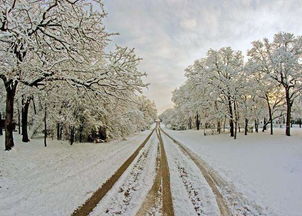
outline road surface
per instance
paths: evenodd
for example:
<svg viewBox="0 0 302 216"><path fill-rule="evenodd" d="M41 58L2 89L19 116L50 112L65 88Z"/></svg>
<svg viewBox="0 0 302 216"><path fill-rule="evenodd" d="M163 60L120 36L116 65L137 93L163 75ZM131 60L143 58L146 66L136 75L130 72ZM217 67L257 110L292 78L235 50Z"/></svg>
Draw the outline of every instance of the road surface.
<svg viewBox="0 0 302 216"><path fill-rule="evenodd" d="M136 216L155 215L172 216L177 215L181 216L190 215L218 216L247 215L262 215L261 208L252 204L243 198L240 194L235 191L233 186L225 181L198 156L183 144L179 142L162 129L157 125L142 143L122 165L98 190L94 192L90 198L73 212L72 216L97 215L103 216L110 215L123 215Z"/></svg>

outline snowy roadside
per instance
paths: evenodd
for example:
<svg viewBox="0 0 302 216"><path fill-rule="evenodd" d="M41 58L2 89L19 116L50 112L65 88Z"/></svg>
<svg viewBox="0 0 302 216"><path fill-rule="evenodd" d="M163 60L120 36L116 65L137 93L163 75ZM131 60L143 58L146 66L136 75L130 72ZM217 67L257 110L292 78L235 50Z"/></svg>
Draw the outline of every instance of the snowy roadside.
<svg viewBox="0 0 302 216"><path fill-rule="evenodd" d="M0 151L0 215L26 215L70 215L79 205L83 204L96 189L111 176L114 172L130 155L141 143L150 131L146 131L130 137L125 141L115 141L108 143L93 144L89 143L75 144L71 147L67 142L55 141L49 140L49 146L45 149L42 139L34 139L29 143L20 143L20 137L16 136L16 148L9 152ZM4 138L2 135L0 139L1 146L3 146Z"/></svg>
<svg viewBox="0 0 302 216"><path fill-rule="evenodd" d="M272 136L267 134L249 134L247 137L241 134L237 140L233 140L226 135L204 136L201 131L177 131L167 130L168 133L188 147L197 154L204 160L226 180L234 185L237 191L243 194L244 197L267 209L268 212L274 212L274 214L281 216L297 216L301 215L302 209L301 203L302 197L302 147L301 140L302 130L297 128L293 131L294 136L288 138L282 134L283 130L276 129L276 135Z"/></svg>

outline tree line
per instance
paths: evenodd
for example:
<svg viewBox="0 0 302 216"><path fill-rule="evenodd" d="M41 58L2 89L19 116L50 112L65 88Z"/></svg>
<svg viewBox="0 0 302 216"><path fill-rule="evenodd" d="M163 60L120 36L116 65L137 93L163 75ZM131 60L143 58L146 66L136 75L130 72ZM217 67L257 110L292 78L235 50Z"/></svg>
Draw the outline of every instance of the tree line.
<svg viewBox="0 0 302 216"><path fill-rule="evenodd" d="M2 81L0 85L0 106L1 118L5 119L4 124L0 126L0 136L4 126L5 132L5 150L10 150L14 145L13 133L17 126L22 134L22 142L28 142L31 136L43 131L45 147L47 136L57 137L57 139L69 139L71 144L76 140L80 141L91 141L97 139L107 140L112 138L119 137L144 129L156 118L155 104L142 95L143 89L148 86L143 80L147 73L138 70L138 66L142 59L135 54L135 50L130 48L116 45L114 50L107 47L112 44L111 39L117 33L108 33L103 23L106 14L102 0L83 1L79 0L52 0L48 1L8 0L0 0L0 77Z"/></svg>
<svg viewBox="0 0 302 216"><path fill-rule="evenodd" d="M270 133L273 134L273 130L274 122L285 123L285 134L290 137L291 131L291 123L295 120L301 124L301 110L302 70L302 36L296 36L290 33L281 32L274 35L272 42L265 38L265 39L252 42L252 48L248 50L246 60L242 52L234 50L229 47L224 47L218 50L211 49L207 52L206 56L197 60L185 69L186 82L179 88L174 90L172 100L176 106L172 109L167 110L160 116L166 124L175 129L186 129L194 127L198 129L202 124L204 129L209 128L215 128L219 134L223 128L229 129L230 136L236 138L237 132L240 128L244 128L244 133L247 134L250 126L254 128L257 133L260 122L262 123L264 131L270 124Z"/></svg>

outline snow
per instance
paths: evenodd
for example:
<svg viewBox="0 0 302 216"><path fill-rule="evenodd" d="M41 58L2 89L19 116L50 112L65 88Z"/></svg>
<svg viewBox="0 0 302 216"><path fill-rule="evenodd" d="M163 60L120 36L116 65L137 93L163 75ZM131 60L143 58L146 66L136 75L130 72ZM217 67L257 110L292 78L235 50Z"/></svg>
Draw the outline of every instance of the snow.
<svg viewBox="0 0 302 216"><path fill-rule="evenodd" d="M42 139L34 139L29 143L22 143L16 133L16 147L11 151L0 151L0 215L8 216L13 215L70 215L78 206L82 204L106 181L143 141L150 131L146 131L132 136L125 140L98 144L88 143L75 143L72 147L65 141L48 140L49 146L45 149ZM209 136L203 136L203 132L194 130L182 131L174 131L165 129L170 135L179 141L202 159L239 193L242 198L249 201L245 203L261 207L266 215L275 216L300 216L302 211L301 201L302 197L302 129L294 128L292 137L283 136L284 129L275 129L276 134L272 136L266 133L255 133L244 136L241 132L236 141L226 134ZM201 208L201 215L218 215L218 210L213 193L196 165L166 135L162 134L170 170L171 186L175 216L194 215ZM155 174L155 168L156 152L158 140L154 133L149 141L130 166L90 215L101 215L109 208L108 215L112 215L119 211L127 215L131 215L137 212L152 184ZM119 192L121 188L129 192L129 196ZM0 142L3 147L4 136L0 136ZM229 196L222 190L225 197Z"/></svg>
<svg viewBox="0 0 302 216"><path fill-rule="evenodd" d="M107 215L135 215L144 200L145 195L146 196L152 185L155 175L156 156L157 150L157 142L156 135L154 132L153 134L148 142L133 162L113 187L96 207L90 215L92 216Z"/></svg>
<svg viewBox="0 0 302 216"><path fill-rule="evenodd" d="M227 135L203 136L202 131L196 131L192 130L186 131L177 131L167 130L167 132L202 158L227 181L232 183L237 190L246 198L267 210L269 215L288 216L301 216L302 208L301 202L302 198L302 144L301 140L302 136L302 129L293 128L293 136L289 137L284 135L284 129L275 129L276 134L272 136L268 134L258 133L250 134L246 136L239 134L238 140L234 140Z"/></svg>
<svg viewBox="0 0 302 216"><path fill-rule="evenodd" d="M130 137L125 141L117 141L106 143L95 144L91 143L75 143L72 147L66 141L53 141L49 140L49 146L45 149L42 139L34 139L29 143L22 143L19 136L15 133L16 140L14 149L8 152L4 151L0 151L0 215L10 216L11 215L48 215L52 216L59 215L70 215L77 207L85 202L97 188L99 188L131 154L144 139L150 131L146 131ZM4 136L0 136L0 143L3 149L4 149Z"/></svg>
<svg viewBox="0 0 302 216"><path fill-rule="evenodd" d="M176 216L193 215L210 216L214 216L219 215L219 210L215 200L215 197L205 179L194 163L182 153L177 147L166 135L162 134L164 144L166 149L170 172L171 180L171 189L172 193L174 210Z"/></svg>

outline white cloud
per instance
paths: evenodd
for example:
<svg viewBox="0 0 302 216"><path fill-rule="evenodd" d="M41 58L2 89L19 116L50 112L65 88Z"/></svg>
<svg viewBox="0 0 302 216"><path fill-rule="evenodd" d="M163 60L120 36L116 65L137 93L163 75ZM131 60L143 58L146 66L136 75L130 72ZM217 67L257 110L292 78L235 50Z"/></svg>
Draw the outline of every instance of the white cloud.
<svg viewBox="0 0 302 216"><path fill-rule="evenodd" d="M287 31L302 35L302 19L299 18L302 13L301 0L249 0L245 1L239 0L230 1L218 0L209 1L203 0L105 0L105 6L108 16L105 23L108 30L112 32L119 32L120 36L113 38L116 43L124 46L135 47L137 52L144 60L140 68L148 73L147 81L151 83L149 90L146 90L146 95L155 101L160 111L172 105L171 99L171 91L182 84L185 80L184 75L184 70L186 66L193 63L195 59L204 56L206 52L209 48L217 49L223 46L231 46L235 49L239 49L245 52L250 46L250 42L265 37L271 38L273 34L279 31Z"/></svg>
<svg viewBox="0 0 302 216"><path fill-rule="evenodd" d="M196 19L183 19L182 21L181 19L180 26L186 30L194 30L196 28L197 24L197 23Z"/></svg>

